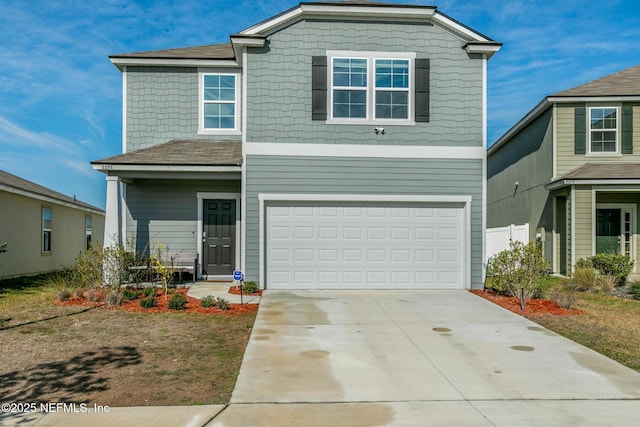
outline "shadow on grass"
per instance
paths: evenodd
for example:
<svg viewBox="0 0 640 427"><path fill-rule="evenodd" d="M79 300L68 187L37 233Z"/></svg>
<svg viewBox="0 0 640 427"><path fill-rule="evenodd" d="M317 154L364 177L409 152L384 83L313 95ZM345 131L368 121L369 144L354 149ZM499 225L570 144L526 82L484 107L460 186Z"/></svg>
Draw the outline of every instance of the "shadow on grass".
<svg viewBox="0 0 640 427"><path fill-rule="evenodd" d="M109 379L99 372L103 369L123 368L129 366L142 364L142 356L135 347L122 346L120 347L103 347L96 351L88 351L66 360L44 363L22 370L0 374L0 394L3 402L49 402L54 395L56 402L85 402L86 395L96 392L104 391L109 389Z"/></svg>

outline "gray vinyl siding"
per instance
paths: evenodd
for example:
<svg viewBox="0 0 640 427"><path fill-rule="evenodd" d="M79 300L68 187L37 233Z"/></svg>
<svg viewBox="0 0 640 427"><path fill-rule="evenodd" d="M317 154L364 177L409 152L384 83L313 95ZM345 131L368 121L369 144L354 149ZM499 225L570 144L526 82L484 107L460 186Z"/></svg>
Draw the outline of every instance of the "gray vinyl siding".
<svg viewBox="0 0 640 427"><path fill-rule="evenodd" d="M602 156L586 154L574 154L574 148L575 132L574 128L575 118L575 104L560 104L555 107L557 116L556 122L557 128L557 167L556 176L561 176L572 170L581 166L585 163L604 163L629 162L640 163L640 132L634 131L632 139L633 141L633 154L615 155L608 155ZM633 106L633 129L640 129L640 106ZM606 103L598 105L607 106L620 106L620 103ZM589 144L589 136L587 131L587 144ZM594 106L597 104L588 104L587 106ZM583 106L586 104L579 104Z"/></svg>
<svg viewBox="0 0 640 427"><path fill-rule="evenodd" d="M427 160L315 157L247 156L246 197L246 276L248 280L259 281L259 204L258 195L263 193L328 194L430 195L468 195L472 196L471 213L471 287L482 288L482 253L484 236L482 230L482 184L483 178L482 160Z"/></svg>
<svg viewBox="0 0 640 427"><path fill-rule="evenodd" d="M132 184L127 184L125 189L126 207L126 239L134 238L137 253L142 254L161 243L165 249L174 252L187 251L194 252L198 250L196 237L197 227L197 192L240 193L241 189L240 181L148 180L137 180Z"/></svg>
<svg viewBox="0 0 640 427"><path fill-rule="evenodd" d="M489 156L487 162L487 228L503 227L512 224L530 224L529 234L531 239L535 239L537 228L545 227L545 241L544 250L546 259L551 265L553 248L552 240L553 220L553 199L549 192L544 189L544 184L551 180L553 173L553 110L549 109L516 135L511 140ZM516 189L516 182L520 183Z"/></svg>
<svg viewBox="0 0 640 427"><path fill-rule="evenodd" d="M398 145L483 146L483 61L481 55L468 55L463 48L464 42L450 33L436 26L375 22L334 22L305 20L270 35L268 47L250 49L245 65L248 83L247 96L247 141L258 142ZM430 123L417 123L413 126L385 126L385 135L374 135L373 125L354 125L332 124L311 120L311 56L324 56L328 50L395 52L415 52L417 58L430 58Z"/></svg>
<svg viewBox="0 0 640 427"><path fill-rule="evenodd" d="M199 116L198 69L183 67L127 67L126 72L126 150L131 151L167 142L173 139L241 140L241 135L222 135L198 134L199 124ZM217 70L207 69L207 72L234 72L229 69L221 69ZM236 83L241 85L241 79Z"/></svg>

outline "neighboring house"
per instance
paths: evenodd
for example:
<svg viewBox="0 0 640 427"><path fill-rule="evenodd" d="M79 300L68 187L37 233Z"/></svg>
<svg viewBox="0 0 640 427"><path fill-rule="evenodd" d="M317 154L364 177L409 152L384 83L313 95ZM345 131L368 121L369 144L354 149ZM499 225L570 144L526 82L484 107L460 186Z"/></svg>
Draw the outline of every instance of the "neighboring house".
<svg viewBox="0 0 640 427"><path fill-rule="evenodd" d="M638 233L640 193L640 66L635 66L574 88L548 96L493 145L488 149L488 191L487 222L489 228L515 224L530 223L530 236L542 241L546 258L556 273L571 274L577 260L599 253L615 253L628 255L638 264Z"/></svg>
<svg viewBox="0 0 640 427"><path fill-rule="evenodd" d="M6 242L6 251L0 254L0 279L11 277L36 274L63 269L73 265L75 258L84 252L90 244L97 244L103 240L105 211L47 188L0 170L0 246Z"/></svg>
<svg viewBox="0 0 640 427"><path fill-rule="evenodd" d="M198 277L228 279L235 268L244 271L246 280L255 280L263 288L482 288L483 276L486 134L486 61L500 48L500 44L428 6L358 2L304 3L229 37L232 43L110 56L123 75L123 154L92 162L94 168L107 174L107 236L119 232L120 241L134 237L139 252L159 242L173 254L195 253L199 260Z"/></svg>

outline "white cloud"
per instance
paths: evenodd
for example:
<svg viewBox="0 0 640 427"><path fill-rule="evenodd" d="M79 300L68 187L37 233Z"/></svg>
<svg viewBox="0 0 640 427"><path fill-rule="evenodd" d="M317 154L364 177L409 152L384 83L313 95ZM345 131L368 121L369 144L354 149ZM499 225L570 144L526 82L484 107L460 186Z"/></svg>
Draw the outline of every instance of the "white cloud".
<svg viewBox="0 0 640 427"><path fill-rule="evenodd" d="M57 150L62 150L66 152L73 152L75 148L73 143L63 138L51 134L47 132L37 132L21 127L5 118L0 116L0 141L13 146L34 147Z"/></svg>

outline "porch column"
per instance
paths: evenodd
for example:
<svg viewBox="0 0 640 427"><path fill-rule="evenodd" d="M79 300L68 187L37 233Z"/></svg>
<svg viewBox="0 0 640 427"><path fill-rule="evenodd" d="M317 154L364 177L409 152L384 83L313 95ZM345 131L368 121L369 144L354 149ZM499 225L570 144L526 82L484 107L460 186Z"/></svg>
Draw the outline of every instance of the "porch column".
<svg viewBox="0 0 640 427"><path fill-rule="evenodd" d="M120 232L121 228L120 199L120 184L118 176L107 176L106 179L107 183L106 200L106 209L104 235L104 247L114 246L122 243Z"/></svg>

